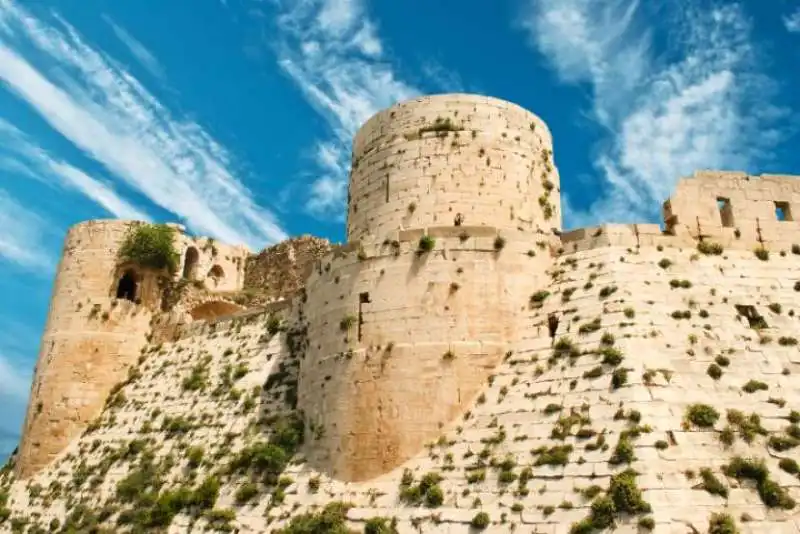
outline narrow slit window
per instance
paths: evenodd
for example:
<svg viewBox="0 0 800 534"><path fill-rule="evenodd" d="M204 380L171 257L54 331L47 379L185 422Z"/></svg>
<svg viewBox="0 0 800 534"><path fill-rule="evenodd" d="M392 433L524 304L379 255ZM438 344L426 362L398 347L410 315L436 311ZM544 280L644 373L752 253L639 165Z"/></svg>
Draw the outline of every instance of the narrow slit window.
<svg viewBox="0 0 800 534"><path fill-rule="evenodd" d="M720 214L721 222L723 227L734 227L734 219L730 199L722 197L717 197L717 206Z"/></svg>
<svg viewBox="0 0 800 534"><path fill-rule="evenodd" d="M790 206L788 202L775 201L775 213L777 221L791 221L793 220Z"/></svg>
<svg viewBox="0 0 800 534"><path fill-rule="evenodd" d="M363 292L359 294L359 309L358 314L357 337L360 342L362 338L363 312L363 305L371 302L369 292Z"/></svg>

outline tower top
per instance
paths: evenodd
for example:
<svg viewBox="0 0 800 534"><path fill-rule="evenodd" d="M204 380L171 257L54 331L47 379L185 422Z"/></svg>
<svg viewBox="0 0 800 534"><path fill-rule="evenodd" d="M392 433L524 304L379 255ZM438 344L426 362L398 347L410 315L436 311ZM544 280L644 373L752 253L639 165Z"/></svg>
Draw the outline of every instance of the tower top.
<svg viewBox="0 0 800 534"><path fill-rule="evenodd" d="M382 241L393 231L441 226L482 226L535 232L561 228L561 220L558 173L554 165L551 135L545 123L534 114L515 104L491 97L465 94L445 94L421 97L399 103L378 113L368 120L355 136L349 190L347 240Z"/></svg>

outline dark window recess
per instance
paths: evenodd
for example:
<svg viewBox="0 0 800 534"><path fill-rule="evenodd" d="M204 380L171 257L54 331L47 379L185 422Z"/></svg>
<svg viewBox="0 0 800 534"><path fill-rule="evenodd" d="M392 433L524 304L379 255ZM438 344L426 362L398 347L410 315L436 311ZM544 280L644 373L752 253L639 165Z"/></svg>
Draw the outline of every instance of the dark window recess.
<svg viewBox="0 0 800 534"><path fill-rule="evenodd" d="M359 294L359 306L357 332L357 337L360 342L362 338L363 312L363 305L371 302L370 297L368 292L363 292Z"/></svg>
<svg viewBox="0 0 800 534"><path fill-rule="evenodd" d="M769 328L763 317L759 315L755 307L751 305L735 305L738 315L739 315L747 319L750 327L754 329L760 329Z"/></svg>
<svg viewBox="0 0 800 534"><path fill-rule="evenodd" d="M549 336L553 339L555 338L556 334L559 324L559 317L555 314L549 314L548 317L548 326Z"/></svg>
<svg viewBox="0 0 800 534"><path fill-rule="evenodd" d="M730 199L722 197L717 197L717 206L720 214L721 222L723 227L734 227L734 219Z"/></svg>
<svg viewBox="0 0 800 534"><path fill-rule="evenodd" d="M199 254L198 250L194 247L189 247L186 251L185 256L183 274L183 278L190 280L193 280L195 276L196 267L199 260Z"/></svg>
<svg viewBox="0 0 800 534"><path fill-rule="evenodd" d="M135 274L130 270L125 272L123 276L119 280L116 293L116 299L124 299L135 302L136 301L137 285Z"/></svg>
<svg viewBox="0 0 800 534"><path fill-rule="evenodd" d="M385 202L389 203L390 195L390 180L388 176L387 175L385 182Z"/></svg>
<svg viewBox="0 0 800 534"><path fill-rule="evenodd" d="M775 213L777 221L793 221L791 210L791 208L788 202L779 202L777 201L774 203L775 207Z"/></svg>

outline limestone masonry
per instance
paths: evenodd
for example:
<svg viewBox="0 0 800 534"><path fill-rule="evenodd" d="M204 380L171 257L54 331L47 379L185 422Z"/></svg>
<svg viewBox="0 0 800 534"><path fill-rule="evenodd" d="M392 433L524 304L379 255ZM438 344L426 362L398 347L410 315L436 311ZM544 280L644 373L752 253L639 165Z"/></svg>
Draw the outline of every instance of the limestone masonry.
<svg viewBox="0 0 800 534"><path fill-rule="evenodd" d="M500 532L581 534L615 528L619 532L800 534L800 362L798 304L800 285L800 182L796 177L702 170L682 180L663 206L664 224L609 224L562 233L560 184L550 132L541 119L514 104L483 96L453 94L422 97L395 105L368 120L354 138L345 245L306 236L289 240L259 253L186 234L181 226L171 225L180 263L173 275L119 258L125 238L143 222L113 220L85 222L69 229L56 279L19 450L0 477L0 532L187 532L191 531L425 533Z"/></svg>

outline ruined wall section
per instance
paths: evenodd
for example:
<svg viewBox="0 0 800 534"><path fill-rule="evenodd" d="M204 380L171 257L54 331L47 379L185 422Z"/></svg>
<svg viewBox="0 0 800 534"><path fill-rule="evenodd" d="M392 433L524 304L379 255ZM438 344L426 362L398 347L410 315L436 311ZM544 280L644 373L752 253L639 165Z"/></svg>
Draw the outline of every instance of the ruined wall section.
<svg viewBox="0 0 800 534"><path fill-rule="evenodd" d="M464 225L528 231L561 229L561 219L558 173L553 160L551 135L543 121L517 105L493 98L473 95L451 94L423 97L398 104L377 114L367 121L355 136L349 194L347 241L380 241L396 230L452 225L458 214L462 216Z"/></svg>
<svg viewBox="0 0 800 534"><path fill-rule="evenodd" d="M138 304L126 299L116 299L116 290L120 274L117 253L132 223L125 221L92 221L73 226L67 234L62 257L58 269L32 387L20 448L17 466L19 476L26 477L46 465L99 413L112 386L125 378L129 366L135 362L146 340L152 315L150 307L158 301L158 274L136 271Z"/></svg>
<svg viewBox="0 0 800 534"><path fill-rule="evenodd" d="M680 180L674 193L663 208L666 227L675 234L718 243L726 248L749 249L760 247L777 252L781 250L787 251L800 242L800 181L797 176L779 175L750 176L743 172L699 171L691 178Z"/></svg>
<svg viewBox="0 0 800 534"><path fill-rule="evenodd" d="M256 255L249 256L245 266L243 289L246 294L248 304L264 304L269 301L282 299L292 295L302 288L306 279L310 274L316 262L331 249L331 245L327 240L309 236L303 236L287 240L267 248Z"/></svg>
<svg viewBox="0 0 800 534"><path fill-rule="evenodd" d="M171 225L176 227L176 248L180 256L180 265L175 275L177 279L181 279L200 284L209 291L230 292L241 290L244 284L246 262L251 253L245 246L224 244L212 238L191 236L185 233L180 225Z"/></svg>
<svg viewBox="0 0 800 534"><path fill-rule="evenodd" d="M349 244L322 260L308 281L306 309L310 345L301 365L298 404L313 428L324 428L323 435L310 446L306 454L311 465L340 480L367 480L388 472L416 454L467 408L518 336L518 314L529 306L529 295L548 283L543 274L551 262L548 241L540 236L538 243L527 233L467 226L395 232L391 243ZM434 249L421 253L418 249L423 233L435 241Z"/></svg>

